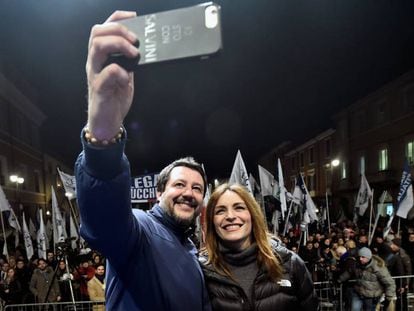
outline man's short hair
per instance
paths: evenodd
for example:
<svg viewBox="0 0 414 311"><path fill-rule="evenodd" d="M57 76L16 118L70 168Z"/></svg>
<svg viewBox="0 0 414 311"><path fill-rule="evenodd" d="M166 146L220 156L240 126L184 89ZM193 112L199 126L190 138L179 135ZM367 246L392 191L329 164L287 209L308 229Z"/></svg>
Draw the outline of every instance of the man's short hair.
<svg viewBox="0 0 414 311"><path fill-rule="evenodd" d="M157 184L157 191L161 193L165 191L166 185L170 177L171 171L176 167L186 167L196 171L202 176L204 184L204 190L203 195L205 195L207 187L207 178L205 172L203 168L199 163L195 161L193 157L187 157L176 160L164 168L160 173L158 177Z"/></svg>

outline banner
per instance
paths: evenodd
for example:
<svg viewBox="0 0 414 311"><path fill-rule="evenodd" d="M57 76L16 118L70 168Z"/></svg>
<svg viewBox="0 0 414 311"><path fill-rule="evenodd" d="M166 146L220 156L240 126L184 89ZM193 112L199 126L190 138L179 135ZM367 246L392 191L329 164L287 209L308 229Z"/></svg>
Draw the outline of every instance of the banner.
<svg viewBox="0 0 414 311"><path fill-rule="evenodd" d="M246 167L242 158L240 150L238 150L234 164L232 170L229 180L229 184L236 183L237 183L246 187L249 193L253 194L252 188L250 184L249 176L247 172Z"/></svg>
<svg viewBox="0 0 414 311"><path fill-rule="evenodd" d="M159 174L148 174L146 175L142 175L132 178L131 183L131 203L137 203L156 202L156 187Z"/></svg>
<svg viewBox="0 0 414 311"><path fill-rule="evenodd" d="M75 176L70 175L63 172L57 168L57 169L67 196L69 200L76 199L76 183Z"/></svg>

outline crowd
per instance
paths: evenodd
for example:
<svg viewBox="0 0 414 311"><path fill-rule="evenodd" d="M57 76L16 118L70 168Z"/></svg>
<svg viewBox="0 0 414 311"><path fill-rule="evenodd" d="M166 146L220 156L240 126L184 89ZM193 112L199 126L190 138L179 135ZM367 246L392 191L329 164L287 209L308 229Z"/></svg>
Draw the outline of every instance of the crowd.
<svg viewBox="0 0 414 311"><path fill-rule="evenodd" d="M412 287L412 278L402 276L411 276L414 266L414 228L410 226L405 226L398 235L391 232L384 240L382 227L376 228L370 245L368 226L359 226L349 221L345 221L334 225L324 231L316 230L310 234L306 242L300 241L300 230L290 230L286 236L281 237L284 244L290 249L298 253L305 262L314 282L330 282L337 287L341 286L346 310L373 310L380 300L386 298L382 304L386 306L395 303L396 310L407 310L407 293Z"/></svg>
<svg viewBox="0 0 414 311"><path fill-rule="evenodd" d="M0 256L0 265L1 269L0 280L0 297L3 305L23 304L53 302L71 302L72 298L76 301L93 301L102 302L105 298L104 294L105 286L105 268L104 261L98 252L91 252L87 254L78 255L74 254L60 258L51 249L47 253L47 258L40 258L34 257L29 261L24 254L17 249L15 253L7 258L4 256ZM98 304L93 310L102 310ZM63 258L69 258L68 262Z"/></svg>

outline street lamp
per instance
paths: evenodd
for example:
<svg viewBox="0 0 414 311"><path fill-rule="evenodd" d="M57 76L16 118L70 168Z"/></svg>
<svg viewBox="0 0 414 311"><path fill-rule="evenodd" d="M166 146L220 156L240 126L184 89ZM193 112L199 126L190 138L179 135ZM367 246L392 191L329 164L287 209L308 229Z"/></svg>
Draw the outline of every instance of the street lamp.
<svg viewBox="0 0 414 311"><path fill-rule="evenodd" d="M17 175L11 175L9 178L11 182L15 183L17 188L18 184L23 184L24 182L24 178Z"/></svg>
<svg viewBox="0 0 414 311"><path fill-rule="evenodd" d="M18 194L18 188L19 184L23 184L24 182L24 178L20 176L13 174L12 176L11 174L9 178L12 183L15 183L15 200L17 205L19 205Z"/></svg>

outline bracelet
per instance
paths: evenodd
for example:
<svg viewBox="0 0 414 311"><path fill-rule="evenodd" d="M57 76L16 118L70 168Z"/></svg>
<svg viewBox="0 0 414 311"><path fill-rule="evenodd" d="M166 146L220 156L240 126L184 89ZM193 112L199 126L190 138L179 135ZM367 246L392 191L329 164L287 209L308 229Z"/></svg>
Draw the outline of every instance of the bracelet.
<svg viewBox="0 0 414 311"><path fill-rule="evenodd" d="M97 146L107 146L111 144L119 143L123 137L124 131L123 127L120 127L119 132L112 138L108 140L98 140L97 138L93 137L88 127L84 127L84 137L87 143Z"/></svg>

